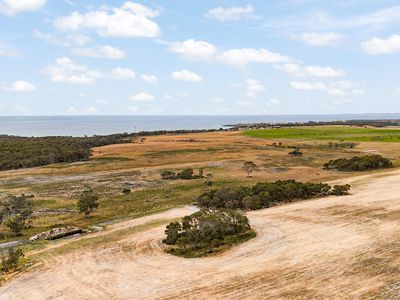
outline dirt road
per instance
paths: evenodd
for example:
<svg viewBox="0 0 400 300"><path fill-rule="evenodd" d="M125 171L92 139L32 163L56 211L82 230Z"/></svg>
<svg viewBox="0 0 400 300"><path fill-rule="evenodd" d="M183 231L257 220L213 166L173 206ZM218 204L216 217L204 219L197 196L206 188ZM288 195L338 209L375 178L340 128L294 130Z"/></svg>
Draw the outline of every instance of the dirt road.
<svg viewBox="0 0 400 300"><path fill-rule="evenodd" d="M55 254L41 267L19 276L0 289L0 299L191 299L400 299L400 170L383 173L352 178L353 194L346 197L332 197L301 202L248 213L252 226L257 232L257 237L218 256L199 259L183 259L163 253L159 245L165 227L161 223L142 227L118 238L117 232L155 221L172 219L190 213L189 208L178 209L143 218L117 223L98 235L112 240L71 251L65 254ZM52 244L52 248L61 247L77 239Z"/></svg>

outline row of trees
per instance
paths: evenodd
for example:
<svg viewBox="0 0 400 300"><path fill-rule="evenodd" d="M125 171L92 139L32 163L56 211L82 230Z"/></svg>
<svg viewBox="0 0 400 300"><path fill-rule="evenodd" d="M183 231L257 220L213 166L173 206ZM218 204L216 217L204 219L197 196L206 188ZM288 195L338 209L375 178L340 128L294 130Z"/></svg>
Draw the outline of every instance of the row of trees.
<svg viewBox="0 0 400 300"><path fill-rule="evenodd" d="M388 159L376 154L376 155L359 156L355 156L349 159L344 158L335 160L331 160L324 164L324 169L335 169L341 171L362 171L393 167L393 163Z"/></svg>
<svg viewBox="0 0 400 300"><path fill-rule="evenodd" d="M212 252L217 248L224 244L228 244L239 239L245 235L252 233L249 222L247 217L235 211L229 210L201 209L201 210L183 218L180 222L172 222L167 226L165 231L166 237L163 242L168 245L175 245L168 251L175 254L185 256L198 256L203 255L208 252Z"/></svg>
<svg viewBox="0 0 400 300"><path fill-rule="evenodd" d="M69 163L77 161L89 159L91 152L91 148L104 145L131 142L130 134L117 134L115 135L84 137L23 137L0 135L0 170L4 170L24 168L41 166L56 163L67 162Z"/></svg>
<svg viewBox="0 0 400 300"><path fill-rule="evenodd" d="M244 186L218 189L214 190L210 190L203 193L197 198L197 203L200 207L207 208L241 209L250 210L254 210L274 206L282 202L288 202L299 199L307 199L315 197L323 197L331 195L347 195L350 189L350 185L337 185L333 186L323 183L296 182L295 180L280 180L275 182L258 183L251 187Z"/></svg>

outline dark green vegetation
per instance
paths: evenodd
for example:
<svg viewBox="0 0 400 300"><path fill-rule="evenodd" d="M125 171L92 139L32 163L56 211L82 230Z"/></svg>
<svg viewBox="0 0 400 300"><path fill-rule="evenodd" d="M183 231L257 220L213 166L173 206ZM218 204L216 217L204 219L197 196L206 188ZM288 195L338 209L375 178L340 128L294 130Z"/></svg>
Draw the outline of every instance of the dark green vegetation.
<svg viewBox="0 0 400 300"><path fill-rule="evenodd" d="M79 210L79 213L84 213L84 214L87 219L92 212L98 208L99 204L98 200L99 196L92 191L94 190L89 189L89 190L82 191L84 192L80 195L77 205Z"/></svg>
<svg viewBox="0 0 400 300"><path fill-rule="evenodd" d="M190 168L188 168L176 173L170 170L164 170L160 172L161 178L167 180L171 180L184 179L182 180L196 179L203 178L203 169L199 169L198 175L194 174L194 170Z"/></svg>
<svg viewBox="0 0 400 300"><path fill-rule="evenodd" d="M302 139L325 140L353 141L358 142L400 142L400 129L389 129L367 128L354 127L336 126L317 126L313 127L293 127L269 129L251 130L245 132L245 135L258 138L275 139Z"/></svg>
<svg viewBox="0 0 400 300"><path fill-rule="evenodd" d="M230 210L223 210L204 209L183 218L180 222L172 222L167 226L165 231L166 237L164 243L171 246L166 248L166 252L176 255L186 257L198 257L224 250L235 244L249 239L255 236L255 233L251 230L248 218L238 212Z"/></svg>
<svg viewBox="0 0 400 300"><path fill-rule="evenodd" d="M16 268L17 268L20 258L24 257L24 253L21 249L9 248L7 254L2 254L1 261L1 266L0 270L6 273Z"/></svg>
<svg viewBox="0 0 400 300"><path fill-rule="evenodd" d="M377 169L388 168L392 168L393 164L390 160L379 155L368 155L366 156L355 156L349 159L342 158L344 159L331 160L324 164L324 169L335 169L341 171L364 171Z"/></svg>
<svg viewBox="0 0 400 300"><path fill-rule="evenodd" d="M82 160L87 160L91 154L91 148L104 145L125 143L131 141L129 134L117 134L115 135L84 137L21 137L2 135L0 137L0 170L4 170L24 168L41 166L56 163L67 162L69 163Z"/></svg>
<svg viewBox="0 0 400 300"><path fill-rule="evenodd" d="M300 199L307 199L317 197L323 197L331 195L347 195L350 189L350 185L340 186L338 185L333 187L324 183L304 183L293 180L280 180L275 182L258 183L251 187L243 186L232 188L225 188L214 190L210 190L205 192L198 197L197 202L200 207L207 208L215 208L238 209L254 210L274 206L283 202L289 202Z"/></svg>
<svg viewBox="0 0 400 300"><path fill-rule="evenodd" d="M11 195L8 196L0 202L0 219L1 223L8 227L9 229L17 235L20 235L23 229L29 225L30 219L33 212L33 204L31 200L32 196L27 196L23 194L21 196L17 196Z"/></svg>

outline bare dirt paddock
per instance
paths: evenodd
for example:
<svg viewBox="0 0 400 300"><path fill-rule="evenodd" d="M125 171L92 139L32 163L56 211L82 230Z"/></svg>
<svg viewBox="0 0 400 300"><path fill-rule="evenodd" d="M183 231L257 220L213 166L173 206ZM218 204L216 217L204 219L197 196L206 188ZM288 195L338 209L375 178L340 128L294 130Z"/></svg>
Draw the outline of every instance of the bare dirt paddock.
<svg viewBox="0 0 400 300"><path fill-rule="evenodd" d="M383 173L350 178L354 194L346 197L333 197L295 203L248 213L252 225L257 232L257 237L218 256L199 259L187 259L175 257L162 252L159 243L163 236L164 224L169 220L190 213L190 208L182 208L138 219L126 221L109 226L107 230L90 236L55 242L48 249L40 250L49 257L44 265L17 277L0 288L0 299L203 299L400 299L400 170ZM71 248L63 253L55 251L74 243L81 243L81 248Z"/></svg>

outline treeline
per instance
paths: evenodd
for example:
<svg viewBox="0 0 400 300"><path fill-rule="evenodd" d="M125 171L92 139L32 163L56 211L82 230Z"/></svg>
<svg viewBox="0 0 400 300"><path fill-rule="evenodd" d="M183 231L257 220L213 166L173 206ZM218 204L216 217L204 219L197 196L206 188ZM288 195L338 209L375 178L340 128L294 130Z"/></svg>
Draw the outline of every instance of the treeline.
<svg viewBox="0 0 400 300"><path fill-rule="evenodd" d="M325 183L304 183L293 180L280 180L275 182L270 182L258 183L251 187L247 187L243 186L231 188L224 188L206 191L197 198L197 203L200 207L207 208L239 209L252 210L271 207L283 202L290 202L294 200L314 198L315 197L323 197L331 195L347 195L350 189L350 185L339 185L331 186Z"/></svg>
<svg viewBox="0 0 400 300"><path fill-rule="evenodd" d="M248 218L238 212L230 210L201 209L200 211L184 217L180 222L172 222L167 226L165 231L166 237L163 242L167 245L171 245L173 247L167 247L166 252L186 257L199 257L216 251L220 246L229 245L249 239L255 236L255 233L251 230Z"/></svg>
<svg viewBox="0 0 400 300"><path fill-rule="evenodd" d="M102 146L106 145L131 142L131 134L119 134L103 136L79 137L21 137L4 135L0 135L0 170L6 170L41 166L56 163L67 162L69 163L82 160L87 160L90 156L92 147Z"/></svg>
<svg viewBox="0 0 400 300"><path fill-rule="evenodd" d="M324 168L329 170L334 169L341 171L362 171L393 167L393 163L390 160L379 155L369 155L365 156L355 156L349 159L344 158L335 160L331 160L324 164Z"/></svg>

